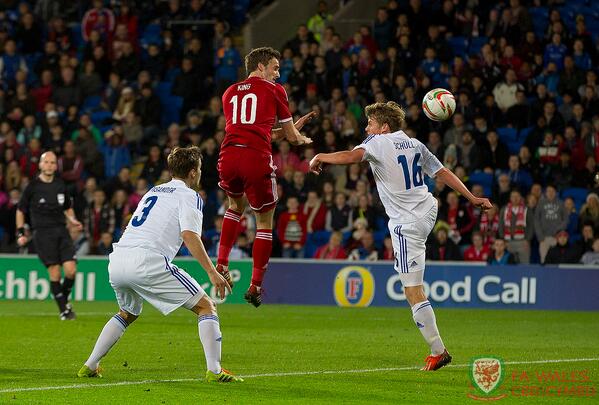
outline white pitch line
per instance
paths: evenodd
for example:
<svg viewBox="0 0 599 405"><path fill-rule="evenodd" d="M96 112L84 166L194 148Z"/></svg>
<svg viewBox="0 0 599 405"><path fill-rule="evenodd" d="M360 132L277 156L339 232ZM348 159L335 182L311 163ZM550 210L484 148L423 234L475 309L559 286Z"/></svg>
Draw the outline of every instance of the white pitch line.
<svg viewBox="0 0 599 405"><path fill-rule="evenodd" d="M57 386L35 387L29 387L6 389L0 390L0 393L10 393L34 391L42 391L86 388L107 387L164 383L189 382L201 381L201 378L182 378L180 379L158 379L134 381L124 381L104 384L100 383L96 384L87 383ZM375 372L420 370L420 366L407 366L405 367L379 368L367 369L332 370L314 371L283 372L279 373L269 373L245 375L240 376L246 378L276 377L293 376L321 375L342 374L368 373ZM508 361L502 363L508 365L521 365L542 364L561 363L582 362L599 361L599 358L577 358L573 359L554 359L530 361ZM446 366L453 368L463 368L470 367L470 364L459 364Z"/></svg>

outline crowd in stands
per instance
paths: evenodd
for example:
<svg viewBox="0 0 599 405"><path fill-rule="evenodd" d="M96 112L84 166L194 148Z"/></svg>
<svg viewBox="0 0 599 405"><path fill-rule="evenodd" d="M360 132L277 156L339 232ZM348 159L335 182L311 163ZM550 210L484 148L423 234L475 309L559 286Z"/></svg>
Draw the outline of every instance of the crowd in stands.
<svg viewBox="0 0 599 405"><path fill-rule="evenodd" d="M351 37L339 36L325 1L320 3L316 12L281 49L281 82L288 92L290 108L296 118L314 109L319 115L302 130L315 141L313 145L296 148L283 141L273 144L273 159L277 168L279 201L276 211L276 244L273 255L293 258L391 260L393 253L385 216L369 168L364 164L326 167L321 176L309 173L308 162L317 152L345 150L359 144L364 136L364 107L371 102L393 100L404 106L407 116L404 132L422 142L479 196L490 197L495 208L483 213L441 183L427 178L429 189L439 201L439 219L427 245L427 257L432 260L485 261L497 264L532 263L574 263L599 264L599 179L596 175L599 158L599 6L593 1L514 0L491 2L479 0L389 0L385 6L372 11L373 23L359 26ZM217 251L226 198L218 186L217 161L225 125L220 96L228 85L243 77L243 59L231 33L242 24L250 1L92 1L61 8L58 0L14 2L0 13L0 229L3 251L16 251L14 214L21 192L36 172L40 153L52 149L59 157L59 174L68 185L85 232L71 231L80 254L108 254L144 193L154 185L170 180L164 159L175 146L198 145L203 151L204 240L211 254ZM444 87L455 95L458 109L449 121L438 123L425 118L419 102L429 89ZM244 228L232 253L232 259L250 256L256 226L250 211L241 220Z"/></svg>

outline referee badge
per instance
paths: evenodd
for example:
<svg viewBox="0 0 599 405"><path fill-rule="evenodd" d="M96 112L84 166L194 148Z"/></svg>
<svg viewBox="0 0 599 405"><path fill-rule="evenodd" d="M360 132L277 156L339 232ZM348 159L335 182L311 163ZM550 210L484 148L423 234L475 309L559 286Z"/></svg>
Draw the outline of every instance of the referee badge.
<svg viewBox="0 0 599 405"><path fill-rule="evenodd" d="M57 193L57 199L59 204L62 205L64 204L65 200L65 195L63 193L59 193L58 195Z"/></svg>

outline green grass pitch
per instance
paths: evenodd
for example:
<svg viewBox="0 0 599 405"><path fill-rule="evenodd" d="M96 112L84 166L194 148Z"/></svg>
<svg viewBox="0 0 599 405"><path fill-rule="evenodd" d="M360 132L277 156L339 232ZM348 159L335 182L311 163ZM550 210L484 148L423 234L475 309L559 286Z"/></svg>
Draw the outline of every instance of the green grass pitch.
<svg viewBox="0 0 599 405"><path fill-rule="evenodd" d="M186 310L179 310L165 318L147 304L142 315L103 361L104 379L76 379L75 374L88 355L100 330L117 305L109 302L77 303L78 320L71 322L58 321L53 302L0 302L0 403L104 404L273 403L367 403L372 404L391 403L454 404L483 403L467 398L471 388L468 363L475 356L493 355L504 359L504 377L500 390L508 396L495 403L596 403L599 399L599 312L530 311L436 309L437 320L446 345L454 358L452 365L435 372L418 371L428 352L407 308L375 308L353 309L332 307L265 305L257 309L244 305L221 305L219 311L223 336L223 366L246 378L243 384L210 384L203 381L204 359L197 332L196 318ZM514 396L512 389L523 386L584 386L593 396L528 397ZM562 381L540 384L536 378L542 373L558 372ZM530 381L514 381L512 376L525 372ZM545 360L560 360L552 364Z"/></svg>

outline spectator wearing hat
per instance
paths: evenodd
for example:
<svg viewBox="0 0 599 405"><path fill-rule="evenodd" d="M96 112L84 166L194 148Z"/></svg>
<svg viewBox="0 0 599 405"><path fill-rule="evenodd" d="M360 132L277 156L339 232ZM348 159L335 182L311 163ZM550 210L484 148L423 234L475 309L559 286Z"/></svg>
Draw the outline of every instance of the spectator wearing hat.
<svg viewBox="0 0 599 405"><path fill-rule="evenodd" d="M544 264L554 264L577 263L581 260L582 253L578 247L569 243L569 236L567 231L563 230L556 233L557 244L549 249L545 258Z"/></svg>

